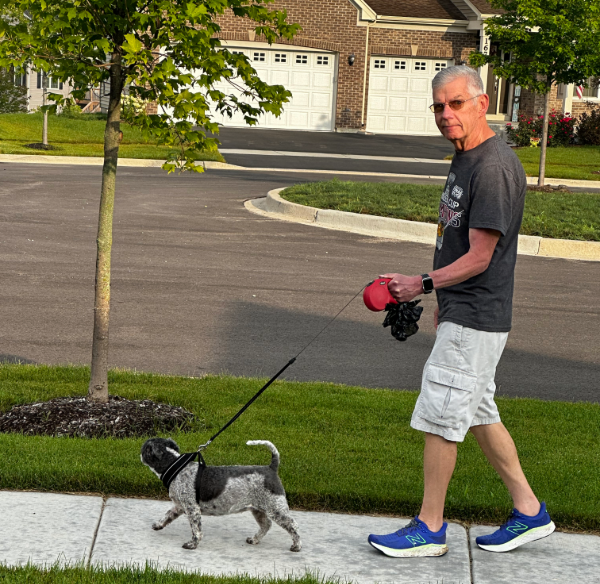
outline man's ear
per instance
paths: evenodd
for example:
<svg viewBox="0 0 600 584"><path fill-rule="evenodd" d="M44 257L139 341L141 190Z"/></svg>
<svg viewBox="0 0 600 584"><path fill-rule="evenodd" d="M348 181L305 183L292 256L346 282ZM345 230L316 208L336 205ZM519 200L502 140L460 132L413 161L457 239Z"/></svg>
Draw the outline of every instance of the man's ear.
<svg viewBox="0 0 600 584"><path fill-rule="evenodd" d="M487 113L489 106L490 101L489 96L488 94L483 94L479 96L478 95L477 102L479 109L479 116L477 117L484 117Z"/></svg>

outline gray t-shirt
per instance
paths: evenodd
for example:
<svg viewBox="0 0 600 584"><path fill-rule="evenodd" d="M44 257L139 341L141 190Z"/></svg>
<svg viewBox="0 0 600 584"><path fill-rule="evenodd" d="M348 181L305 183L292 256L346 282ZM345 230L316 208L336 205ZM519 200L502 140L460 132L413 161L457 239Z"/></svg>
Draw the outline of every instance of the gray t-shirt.
<svg viewBox="0 0 600 584"><path fill-rule="evenodd" d="M504 141L494 136L473 149L455 154L441 200L439 214L438 233L434 258L434 269L442 268L452 263L469 251L469 228L487 228L497 230L502 234L495 249L489 267L482 273L456 285L436 290L439 307L439 322L448 321L478 330L492 332L508 332L512 327L512 302L519 229L521 225L527 184L524 170L518 158Z"/></svg>

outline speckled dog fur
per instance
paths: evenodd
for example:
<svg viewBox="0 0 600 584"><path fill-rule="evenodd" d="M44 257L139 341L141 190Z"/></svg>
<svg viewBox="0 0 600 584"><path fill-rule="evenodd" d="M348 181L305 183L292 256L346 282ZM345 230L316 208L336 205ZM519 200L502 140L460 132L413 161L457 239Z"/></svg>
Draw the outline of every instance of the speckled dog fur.
<svg viewBox="0 0 600 584"><path fill-rule="evenodd" d="M196 497L196 477L199 463L192 462L180 472L170 485L169 495L174 505L166 514L162 520L151 525L154 530L162 529L183 514L187 515L192 532L192 539L182 546L186 549L195 549L203 536L201 526L202 515L215 516L225 515L250 510L259 525L259 531L252 537L248 537L246 541L250 544L259 544L270 528L273 521L289 533L292 538L291 551L297 552L302 549L297 524L290 514L285 492L278 474L280 458L276 447L269 441L248 441L247 445L265 445L272 451L272 460L270 466L207 466L203 472L198 504ZM146 441L142 447L141 461L159 476L180 456L178 446L172 439L154 438Z"/></svg>

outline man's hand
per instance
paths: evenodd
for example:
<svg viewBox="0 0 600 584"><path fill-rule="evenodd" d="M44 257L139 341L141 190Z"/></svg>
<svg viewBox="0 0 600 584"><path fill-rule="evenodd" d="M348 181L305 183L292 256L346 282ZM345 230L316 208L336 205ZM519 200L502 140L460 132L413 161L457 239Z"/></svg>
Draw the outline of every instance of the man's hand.
<svg viewBox="0 0 600 584"><path fill-rule="evenodd" d="M388 274L380 275L379 278L391 278L391 280L388 284L388 290L397 302L407 302L412 300L417 296L423 293L422 282L422 276L407 276L395 273L390 273Z"/></svg>

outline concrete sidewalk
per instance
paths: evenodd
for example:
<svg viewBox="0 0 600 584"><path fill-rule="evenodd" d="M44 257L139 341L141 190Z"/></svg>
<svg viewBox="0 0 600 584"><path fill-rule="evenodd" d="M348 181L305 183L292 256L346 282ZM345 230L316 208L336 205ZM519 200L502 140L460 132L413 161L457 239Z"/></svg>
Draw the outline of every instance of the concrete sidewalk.
<svg viewBox="0 0 600 584"><path fill-rule="evenodd" d="M166 568L217 575L244 574L262 577L301 576L308 571L321 577L362 584L388 583L407 584L511 584L518 582L533 584L547 584L551 582L590 584L600 581L600 536L556 533L550 537L505 554L494 554L477 549L474 537L495 530L489 526L473 526L468 529L452 522L448 530L449 553L440 558L395 559L386 557L370 547L366 540L368 533L389 533L404 525L409 519L306 512L295 512L304 546L300 553L289 552L291 539L275 525L259 546L249 546L244 539L256 531L256 524L250 513L221 517L208 517L203 520L204 538L197 550L184 550L181 546L192 536L185 516L161 531L151 530L151 523L162 517L171 504L166 501L108 498L47 493L0 491L0 560L7 565L20 565L29 561L37 565L83 563L103 566L152 563L159 569Z"/></svg>

